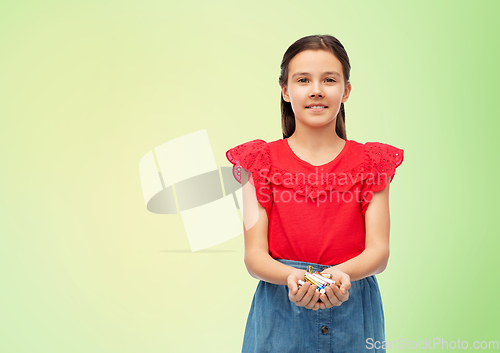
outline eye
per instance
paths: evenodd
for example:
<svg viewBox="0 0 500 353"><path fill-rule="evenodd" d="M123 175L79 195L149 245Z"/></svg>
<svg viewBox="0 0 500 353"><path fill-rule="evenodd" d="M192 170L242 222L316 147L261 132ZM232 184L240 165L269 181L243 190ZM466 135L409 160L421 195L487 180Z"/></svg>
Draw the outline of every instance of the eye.
<svg viewBox="0 0 500 353"><path fill-rule="evenodd" d="M335 80L331 78L324 79L328 82L337 82Z"/></svg>
<svg viewBox="0 0 500 353"><path fill-rule="evenodd" d="M301 82L306 82L302 80L307 80L307 78L301 78L297 81L303 83Z"/></svg>

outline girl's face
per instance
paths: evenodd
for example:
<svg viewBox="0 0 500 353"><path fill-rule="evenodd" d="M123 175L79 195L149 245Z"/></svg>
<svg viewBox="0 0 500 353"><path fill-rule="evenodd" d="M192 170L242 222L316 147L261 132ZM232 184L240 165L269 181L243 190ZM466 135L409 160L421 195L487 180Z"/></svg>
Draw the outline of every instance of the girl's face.
<svg viewBox="0 0 500 353"><path fill-rule="evenodd" d="M351 84L344 85L344 79L342 65L335 55L328 51L322 50L305 50L293 57L289 63L288 68L288 81L286 86L282 86L282 92L283 98L286 102L290 102L296 119L296 126L305 125L312 127L322 127L331 124L335 130L336 117L339 111L341 103L347 101L351 90Z"/></svg>

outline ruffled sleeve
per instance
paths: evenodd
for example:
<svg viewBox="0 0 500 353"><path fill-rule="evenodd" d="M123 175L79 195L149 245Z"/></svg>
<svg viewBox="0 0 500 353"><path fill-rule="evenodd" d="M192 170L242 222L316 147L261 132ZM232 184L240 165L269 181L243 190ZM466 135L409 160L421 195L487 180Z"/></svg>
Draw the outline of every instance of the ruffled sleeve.
<svg viewBox="0 0 500 353"><path fill-rule="evenodd" d="M249 171L249 180L255 188L258 202L265 208L269 220L272 204L272 194L270 185L268 182L268 177L271 167L271 162L270 149L267 143L262 140L259 139L250 141L237 146L227 151L226 154L227 159L233 164L233 175L238 182L242 184L241 175L241 167Z"/></svg>
<svg viewBox="0 0 500 353"><path fill-rule="evenodd" d="M361 200L363 215L364 216L374 193L383 190L394 178L396 169L403 161L404 150L403 150L391 145L377 142L365 142L364 155L365 159L364 164L364 179L362 183L362 196Z"/></svg>

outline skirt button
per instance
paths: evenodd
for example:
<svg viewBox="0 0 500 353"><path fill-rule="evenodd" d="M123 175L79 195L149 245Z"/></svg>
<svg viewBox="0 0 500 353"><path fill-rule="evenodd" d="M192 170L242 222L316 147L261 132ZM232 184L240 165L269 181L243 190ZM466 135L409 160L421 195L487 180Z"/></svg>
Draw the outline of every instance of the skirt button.
<svg viewBox="0 0 500 353"><path fill-rule="evenodd" d="M323 334L325 334L326 335L329 331L328 327L324 326L321 328L322 335Z"/></svg>

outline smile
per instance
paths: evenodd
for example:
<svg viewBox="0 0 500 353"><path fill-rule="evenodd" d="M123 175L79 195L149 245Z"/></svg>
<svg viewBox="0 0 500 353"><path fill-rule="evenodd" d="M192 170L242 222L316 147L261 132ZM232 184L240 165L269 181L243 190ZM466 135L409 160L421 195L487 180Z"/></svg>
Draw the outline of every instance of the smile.
<svg viewBox="0 0 500 353"><path fill-rule="evenodd" d="M325 106L309 106L311 107L307 107L305 108L312 109L319 109L328 108Z"/></svg>

